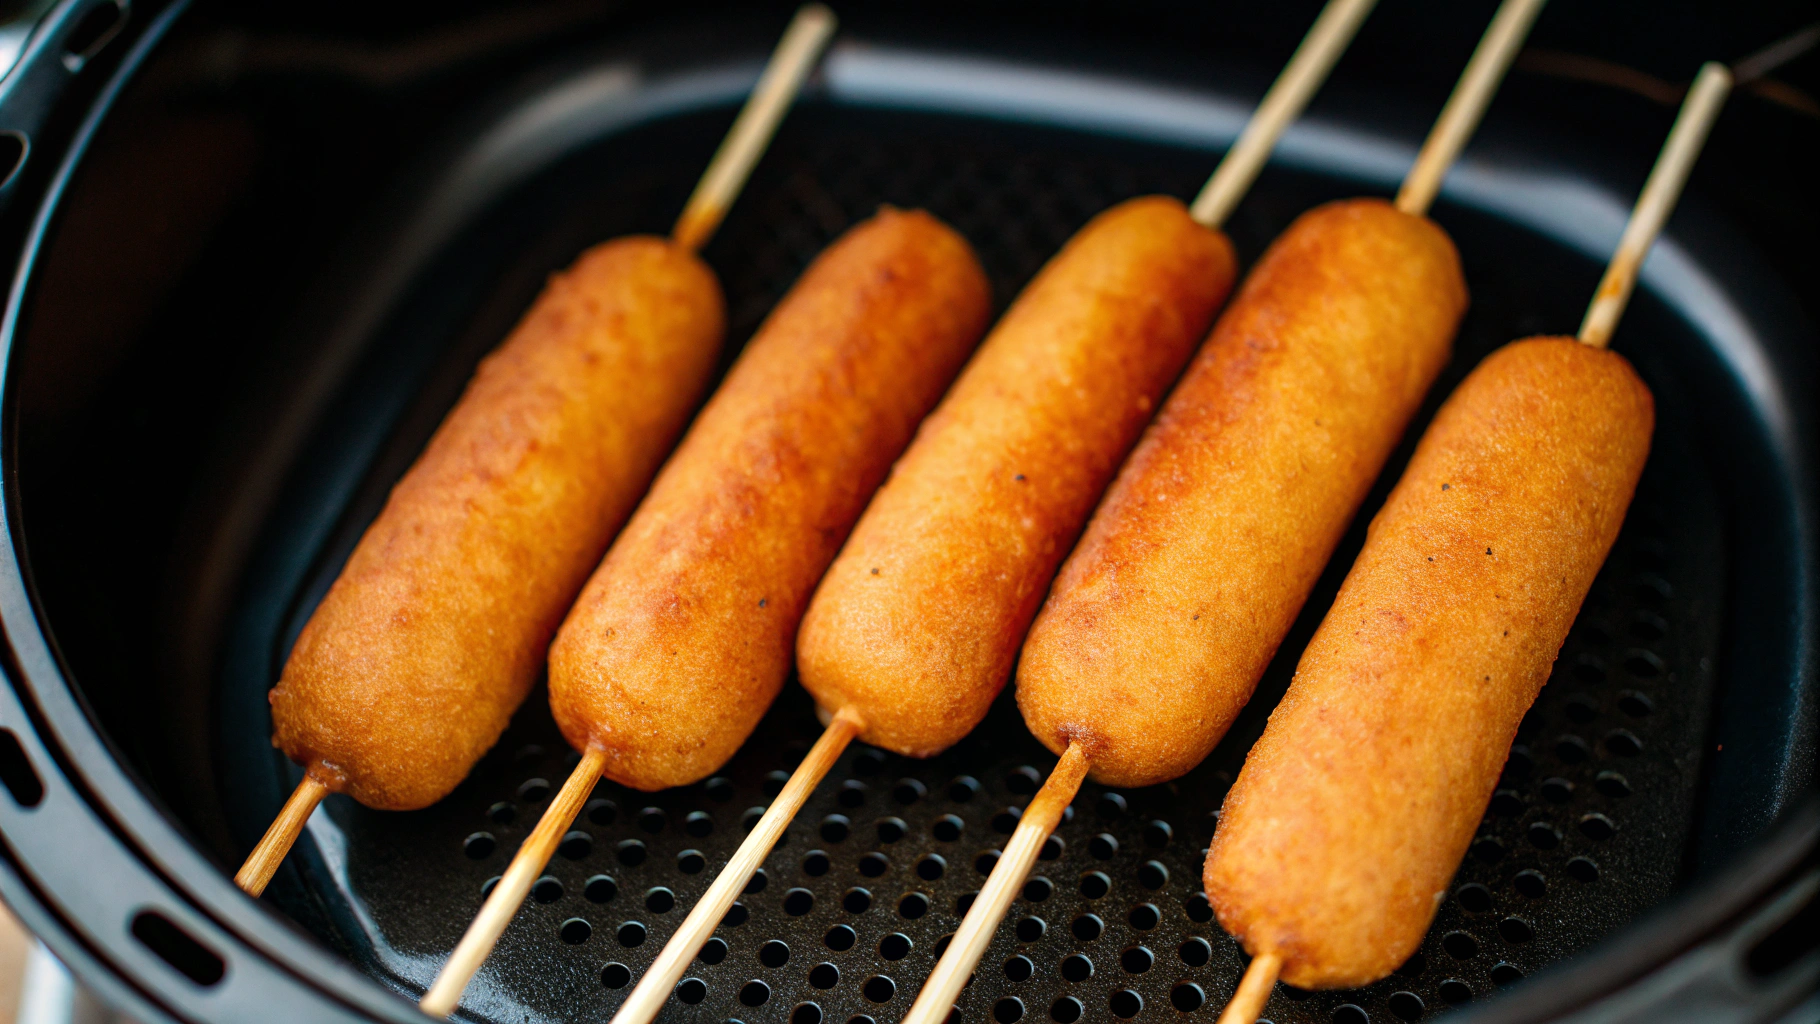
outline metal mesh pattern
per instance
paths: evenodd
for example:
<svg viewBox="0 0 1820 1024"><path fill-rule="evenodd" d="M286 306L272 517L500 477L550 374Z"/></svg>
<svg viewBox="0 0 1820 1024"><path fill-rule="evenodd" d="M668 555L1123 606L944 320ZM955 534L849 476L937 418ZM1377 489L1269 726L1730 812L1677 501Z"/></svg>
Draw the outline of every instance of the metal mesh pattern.
<svg viewBox="0 0 1820 1024"><path fill-rule="evenodd" d="M1658 388L1661 428L1637 506L1520 739L1477 841L1419 954L1394 977L1360 991L1309 994L1280 987L1265 1013L1272 1022L1426 1019L1454 1004L1481 999L1584 947L1661 899L1673 885L1688 837L1711 692L1723 563L1715 502L1672 388ZM857 746L842 758L677 990L663 1019L866 1023L900 1019L956 926L1021 808L1054 761L1024 730L1008 691L973 736L933 761L916 761ZM1201 861L1224 794L1363 538L1361 516L1242 718L1209 761L1181 781L1134 792L1086 785L964 993L960 1019L998 1022L1216 1015L1245 963L1200 894ZM787 130L709 254L727 287L734 337L744 337L823 244L882 202L929 207L975 242L1002 304L1087 217L1118 199L1157 190L1187 196L1210 166L1205 154L1127 147L931 118L872 119L863 131L831 112L806 111ZM491 1020L603 1020L619 1004L819 731L806 695L792 683L749 743L713 780L651 795L603 783L464 1001L464 1013ZM379 978L413 995L434 972L576 759L556 734L541 689L528 700L504 740L454 795L422 813L379 814L333 798L307 861L311 927ZM1439 212L1461 247L1476 301L1431 406L1492 347L1544 323L1569 323L1594 269L1507 224ZM1247 263L1302 208L1355 190L1345 182L1268 174L1231 229ZM1374 508L1408 452L1406 445L1370 502Z"/></svg>

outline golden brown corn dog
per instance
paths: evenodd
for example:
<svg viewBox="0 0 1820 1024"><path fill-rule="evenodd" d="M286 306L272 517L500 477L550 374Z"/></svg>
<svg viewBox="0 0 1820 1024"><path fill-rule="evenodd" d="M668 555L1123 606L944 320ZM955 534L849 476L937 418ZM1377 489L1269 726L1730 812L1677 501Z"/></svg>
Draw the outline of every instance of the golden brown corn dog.
<svg viewBox="0 0 1820 1024"><path fill-rule="evenodd" d="M634 788L652 790L698 780L724 763L750 733L789 673L795 631L811 592L889 467L972 350L990 315L989 285L965 240L927 213L887 210L849 232L819 257L762 327L668 464L559 631L549 659L552 708L569 743L606 752L605 775Z"/></svg>
<svg viewBox="0 0 1820 1024"><path fill-rule="evenodd" d="M1125 201L1095 218L1047 265L1008 311L873 501L815 595L797 643L801 680L827 712L855 706L864 720L863 740L907 755L930 756L958 741L980 720L1010 673L1019 644L1054 572L1107 483L1231 288L1236 262L1226 236L1192 221L1181 202L1161 196Z"/></svg>
<svg viewBox="0 0 1820 1024"><path fill-rule="evenodd" d="M1116 786L1145 786L1180 777L1206 757L1245 704L1371 484L1444 363L1467 298L1457 253L1439 226L1373 198L1325 204L1299 218L1268 250L1125 465L1060 574L1030 633L1018 666L1018 704L1032 732L1058 755L1072 740L1085 747L1095 779Z"/></svg>
<svg viewBox="0 0 1820 1024"><path fill-rule="evenodd" d="M1508 345L1476 368L1439 412L1392 495L1370 526L1368 540L1227 799L1203 874L1207 893L1222 926L1254 954L1281 957L1283 981L1305 988L1358 987L1388 975L1417 948L1488 804L1518 726L1544 682L1592 581L1618 533L1647 456L1655 416L1649 391L1622 356L1565 338L1536 338Z"/></svg>
<svg viewBox="0 0 1820 1024"><path fill-rule="evenodd" d="M598 245L552 280L506 342L489 357L364 536L302 632L271 696L276 744L320 781L378 809L423 808L452 790L498 737L536 678L550 638L593 565L637 501L705 390L716 363L724 328L724 303L715 276L693 253L665 239L635 236Z"/></svg>

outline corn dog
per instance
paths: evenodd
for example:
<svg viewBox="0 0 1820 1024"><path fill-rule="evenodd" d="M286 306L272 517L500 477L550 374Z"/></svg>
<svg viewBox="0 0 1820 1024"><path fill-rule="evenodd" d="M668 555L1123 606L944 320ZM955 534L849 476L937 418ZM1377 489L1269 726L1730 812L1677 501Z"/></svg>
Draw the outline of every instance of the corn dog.
<svg viewBox="0 0 1820 1024"><path fill-rule="evenodd" d="M817 591L796 644L800 679L826 712L855 708L867 742L913 756L930 757L960 739L980 720L1008 677L1022 638L1054 571L1113 472L1204 331L1233 282L1236 259L1224 234L1193 222L1181 202L1163 196L1130 200L1101 214L1079 232L1024 291L879 491Z"/></svg>
<svg viewBox="0 0 1820 1024"><path fill-rule="evenodd" d="M1268 250L1122 470L1062 572L1026 643L1018 671L1017 703L1033 733L1058 755L1073 741L1083 746L1096 779L1113 786L1146 786L1181 776L1206 757L1243 706L1379 470L1450 352L1451 340L1468 298L1457 255L1445 233L1431 222L1376 199L1325 205L1300 217Z"/></svg>

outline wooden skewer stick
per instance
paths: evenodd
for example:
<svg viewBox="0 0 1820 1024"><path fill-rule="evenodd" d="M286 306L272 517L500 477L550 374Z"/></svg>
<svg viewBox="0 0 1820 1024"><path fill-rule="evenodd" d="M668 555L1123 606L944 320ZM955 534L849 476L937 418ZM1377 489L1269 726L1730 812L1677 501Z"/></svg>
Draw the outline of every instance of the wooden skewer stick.
<svg viewBox="0 0 1820 1024"><path fill-rule="evenodd" d="M262 894L312 813L330 791L328 785L307 771L261 840L244 862L235 877L235 883L246 892L256 898Z"/></svg>
<svg viewBox="0 0 1820 1024"><path fill-rule="evenodd" d="M1401 211L1419 216L1425 214L1440 189L1443 178L1476 128L1546 0L1504 0L1493 18L1401 186L1394 205Z"/></svg>
<svg viewBox="0 0 1820 1024"><path fill-rule="evenodd" d="M1374 6L1377 0L1330 0L1262 100L1254 114L1189 209L1193 220L1214 229L1222 225L1261 171L1283 130L1300 115Z"/></svg>
<svg viewBox="0 0 1820 1024"><path fill-rule="evenodd" d="M864 725L858 713L850 706L838 712L724 868L669 941L612 1020L612 1024L647 1024L660 1013L678 981L810 795Z"/></svg>
<svg viewBox="0 0 1820 1024"><path fill-rule="evenodd" d="M994 935L1009 906L1022 887L1040 851L1082 785L1089 766L1084 748L1072 742L1021 818L1012 837L943 956L924 985L903 1024L940 1024L946 1019Z"/></svg>
<svg viewBox="0 0 1820 1024"><path fill-rule="evenodd" d="M519 848L503 876L486 899L481 910L420 1003L420 1008L430 1016L445 1017L454 1011L466 987L517 912L601 776L606 760L606 752L596 748L589 748L530 834Z"/></svg>
<svg viewBox="0 0 1820 1024"><path fill-rule="evenodd" d="M1278 954L1266 953L1254 958L1244 974L1235 993L1215 1024L1254 1024L1265 1008L1282 966L1282 959Z"/></svg>
<svg viewBox="0 0 1820 1024"><path fill-rule="evenodd" d="M1730 90L1733 77L1723 65L1711 61L1702 67L1680 110L1675 123L1638 200L1579 331L1578 340L1594 347L1605 348L1628 302L1643 261L1675 205L1712 126Z"/></svg>
<svg viewBox="0 0 1820 1024"><path fill-rule="evenodd" d="M801 6L773 53L754 90L709 165L675 225L672 236L677 243L692 250L699 249L719 226L835 29L837 17L820 2Z"/></svg>

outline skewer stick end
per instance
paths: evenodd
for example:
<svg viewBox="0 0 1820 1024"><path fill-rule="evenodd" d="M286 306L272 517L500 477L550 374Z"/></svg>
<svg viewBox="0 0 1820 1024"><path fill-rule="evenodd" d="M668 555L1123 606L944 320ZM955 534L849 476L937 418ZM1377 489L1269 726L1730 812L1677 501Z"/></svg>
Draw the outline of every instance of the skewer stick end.
<svg viewBox="0 0 1820 1024"><path fill-rule="evenodd" d="M311 770L306 773L264 835L235 876L235 884L254 898L261 896L314 810L331 790L329 786Z"/></svg>
<svg viewBox="0 0 1820 1024"><path fill-rule="evenodd" d="M1263 953L1253 959L1242 978L1234 995L1215 1024L1254 1024L1264 1010L1282 967L1282 956L1272 953Z"/></svg>

